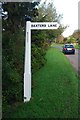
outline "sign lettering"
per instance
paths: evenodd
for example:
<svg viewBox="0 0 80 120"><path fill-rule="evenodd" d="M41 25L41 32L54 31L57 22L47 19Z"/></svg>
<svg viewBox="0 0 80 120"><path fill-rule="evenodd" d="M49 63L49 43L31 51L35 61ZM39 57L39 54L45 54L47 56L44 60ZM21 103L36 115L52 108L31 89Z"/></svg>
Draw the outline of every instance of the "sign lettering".
<svg viewBox="0 0 80 120"><path fill-rule="evenodd" d="M31 22L31 29L56 29L60 26L59 25L57 22Z"/></svg>

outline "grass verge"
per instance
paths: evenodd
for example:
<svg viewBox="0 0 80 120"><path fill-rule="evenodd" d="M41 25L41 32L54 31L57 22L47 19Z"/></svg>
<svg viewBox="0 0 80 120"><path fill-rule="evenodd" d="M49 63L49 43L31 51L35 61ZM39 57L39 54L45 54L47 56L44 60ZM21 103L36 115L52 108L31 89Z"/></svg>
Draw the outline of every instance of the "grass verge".
<svg viewBox="0 0 80 120"><path fill-rule="evenodd" d="M59 46L63 47L65 45L61 43L52 43L51 47L52 46Z"/></svg>
<svg viewBox="0 0 80 120"><path fill-rule="evenodd" d="M80 50L80 45L75 45L75 48Z"/></svg>
<svg viewBox="0 0 80 120"><path fill-rule="evenodd" d="M78 79L73 68L67 58L61 52L54 48L50 48L47 52L46 56L47 62L45 66L35 73L33 77L34 85L32 91L32 96L31 101L27 103L23 103L20 105L16 107L15 106L8 111L6 115L5 113L5 117L12 118L77 118L78 116Z"/></svg>

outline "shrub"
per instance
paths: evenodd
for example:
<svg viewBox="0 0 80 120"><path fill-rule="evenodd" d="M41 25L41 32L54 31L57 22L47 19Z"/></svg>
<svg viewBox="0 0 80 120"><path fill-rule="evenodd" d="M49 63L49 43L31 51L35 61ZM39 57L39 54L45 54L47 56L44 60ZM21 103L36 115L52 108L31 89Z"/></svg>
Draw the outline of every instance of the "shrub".
<svg viewBox="0 0 80 120"><path fill-rule="evenodd" d="M2 80L2 85L3 99L3 103L6 104L4 103L10 104L14 103L16 101L21 101L22 99L22 93L21 95L22 91L22 78L19 73L18 73L16 69L12 69L10 65L6 59L7 58L3 57L3 63L4 61L3 67L3 71L2 69L3 74L2 78L3 82Z"/></svg>
<svg viewBox="0 0 80 120"><path fill-rule="evenodd" d="M39 47L33 43L32 46L32 52L31 56L32 60L32 74L42 67L45 63L46 59L45 61L45 54L46 54L45 50L40 47Z"/></svg>

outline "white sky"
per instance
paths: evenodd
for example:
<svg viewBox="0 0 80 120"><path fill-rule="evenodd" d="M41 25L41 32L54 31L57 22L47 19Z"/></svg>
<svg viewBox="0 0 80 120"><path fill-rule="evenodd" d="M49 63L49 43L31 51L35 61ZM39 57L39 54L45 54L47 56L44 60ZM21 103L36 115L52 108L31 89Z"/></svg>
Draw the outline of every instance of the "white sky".
<svg viewBox="0 0 80 120"><path fill-rule="evenodd" d="M61 22L62 24L66 26L67 25L69 25L69 27L64 31L63 36L66 37L70 35L74 32L74 30L78 29L78 3L80 0L42 0L43 2L46 1L50 1L48 2L53 1L54 5L56 8L56 10L58 14L63 14L63 18Z"/></svg>

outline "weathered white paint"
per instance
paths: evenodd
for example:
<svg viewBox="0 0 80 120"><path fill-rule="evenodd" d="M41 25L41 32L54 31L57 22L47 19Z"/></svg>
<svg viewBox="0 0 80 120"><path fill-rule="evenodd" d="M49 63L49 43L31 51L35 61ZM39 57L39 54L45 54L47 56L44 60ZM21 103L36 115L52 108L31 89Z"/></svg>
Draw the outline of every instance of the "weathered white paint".
<svg viewBox="0 0 80 120"><path fill-rule="evenodd" d="M31 29L56 29L60 26L55 22L33 22L27 21L26 24L26 34L25 49L25 57L24 72L24 102L26 102L30 101L31 95Z"/></svg>
<svg viewBox="0 0 80 120"><path fill-rule="evenodd" d="M28 21L26 23L26 35L25 48L25 60L24 73L24 102L29 101L31 97L31 31L30 27L31 23L32 22Z"/></svg>

